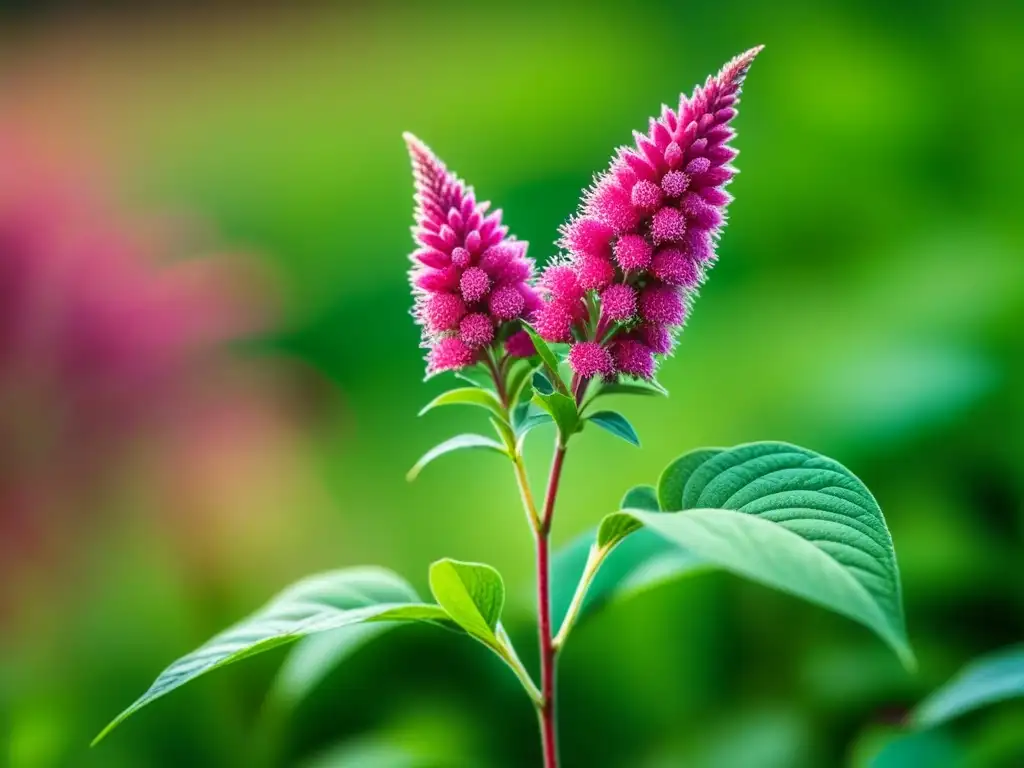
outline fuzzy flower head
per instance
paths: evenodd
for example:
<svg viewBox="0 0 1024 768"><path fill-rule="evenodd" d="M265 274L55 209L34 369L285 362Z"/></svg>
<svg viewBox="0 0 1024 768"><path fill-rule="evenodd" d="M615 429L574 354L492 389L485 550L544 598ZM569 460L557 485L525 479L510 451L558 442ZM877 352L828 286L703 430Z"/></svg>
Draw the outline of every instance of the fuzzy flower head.
<svg viewBox="0 0 1024 768"><path fill-rule="evenodd" d="M508 342L509 354L527 351L527 346L519 336L521 322L541 306L540 298L530 284L534 274L534 262L526 256L527 244L508 236L499 211L488 213L489 202L477 203L473 189L448 170L432 151L410 133L404 135L412 161L416 192L414 238L419 248L411 256L414 264L409 274L415 298L414 316L423 329L423 345L427 349L428 373L460 369L474 364L487 346Z"/></svg>
<svg viewBox="0 0 1024 768"><path fill-rule="evenodd" d="M697 290L715 260L715 246L725 221L725 210L732 197L723 190L737 171L730 163L738 153L729 144L735 134L731 124L737 112L740 88L759 47L734 58L689 97L682 95L678 111L663 106L660 117L651 120L648 134L635 133L635 146L620 149L608 168L584 195L577 217L563 228L560 244L569 256L546 271L540 283L546 302L534 321L539 333L550 341L573 342L586 350L577 354L583 369L611 377L621 374L649 379L655 374L655 357L669 354ZM601 310L598 324L590 328L587 301L596 301ZM595 338L608 349L608 364L596 365Z"/></svg>

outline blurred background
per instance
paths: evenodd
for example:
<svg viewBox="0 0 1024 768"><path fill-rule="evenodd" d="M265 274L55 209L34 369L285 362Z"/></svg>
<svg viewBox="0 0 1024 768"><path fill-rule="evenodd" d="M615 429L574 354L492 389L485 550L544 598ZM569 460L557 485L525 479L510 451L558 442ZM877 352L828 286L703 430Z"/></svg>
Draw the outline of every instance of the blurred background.
<svg viewBox="0 0 1024 768"><path fill-rule="evenodd" d="M468 411L414 415L447 381L425 383L406 281L412 187L401 131L411 129L494 204L541 264L593 173L659 109L748 46L767 44L748 79L738 120L741 170L717 268L662 379L673 397L621 403L644 439L643 451L588 431L570 455L554 537L562 544L612 510L626 487L654 480L668 461L692 447L779 438L813 447L854 468L880 500L895 539L919 673L910 676L868 631L824 611L724 575L705 575L663 587L608 610L577 631L560 664L565 766L802 768L883 764L1024 766L1024 707L1005 703L947 729L888 746L907 710L975 654L1024 639L1024 130L1024 4L930 2L622 3L413 4L404 6L0 2L0 765L6 768L182 766L531 766L539 759L533 712L512 678L482 647L427 628L395 631L360 650L293 708L265 708L264 695L284 654L277 651L210 675L144 710L92 751L87 742L169 663L307 572L376 562L399 571L425 593L427 564L442 555L494 564L511 587L506 622L532 668L531 545L508 468L495 456L467 454L436 463L412 486L403 475L424 449L481 419ZM549 436L536 431L530 471L544 473Z"/></svg>

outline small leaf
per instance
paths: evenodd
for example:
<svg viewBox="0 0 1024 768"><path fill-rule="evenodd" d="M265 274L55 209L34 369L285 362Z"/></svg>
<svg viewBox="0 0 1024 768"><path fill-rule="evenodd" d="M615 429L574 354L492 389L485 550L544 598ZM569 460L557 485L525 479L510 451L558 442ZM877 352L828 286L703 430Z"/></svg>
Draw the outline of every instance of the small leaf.
<svg viewBox="0 0 1024 768"><path fill-rule="evenodd" d="M559 361L555 354L544 339L527 323L523 323L523 326L530 336L533 342L538 354L542 361L549 370L552 376L558 377ZM559 389L564 391L564 384L559 380L554 382Z"/></svg>
<svg viewBox="0 0 1024 768"><path fill-rule="evenodd" d="M555 389L550 380L543 372L539 371L534 373L532 380L532 385L537 394L545 395L550 395L554 393Z"/></svg>
<svg viewBox="0 0 1024 768"><path fill-rule="evenodd" d="M463 562L445 558L432 564L429 573L430 588L439 605L445 609L452 620L473 636L492 647L499 644L495 633L504 604L505 596L504 584L498 572L488 565Z"/></svg>
<svg viewBox="0 0 1024 768"><path fill-rule="evenodd" d="M626 514L613 514L605 517L599 525L596 542L599 548L608 549L614 546L627 536L643 527L643 523Z"/></svg>
<svg viewBox="0 0 1024 768"><path fill-rule="evenodd" d="M564 439L576 432L580 424L579 417L575 401L567 395L557 392L547 395L543 395L538 392L532 401L549 413L557 425L560 433Z"/></svg>
<svg viewBox="0 0 1024 768"><path fill-rule="evenodd" d="M479 448L495 451L503 455L507 455L505 448L495 440L481 435L473 434L462 434L449 439L436 446L422 456L420 460L407 472L407 479L411 481L415 479L424 467L439 457L457 450Z"/></svg>
<svg viewBox="0 0 1024 768"><path fill-rule="evenodd" d="M620 413L612 411L600 411L589 416L586 420L635 446L640 447L639 438L629 421Z"/></svg>
<svg viewBox="0 0 1024 768"><path fill-rule="evenodd" d="M494 382L490 372L480 365L474 366L462 369L454 373L455 377L483 390L493 391L494 386Z"/></svg>
<svg viewBox="0 0 1024 768"><path fill-rule="evenodd" d="M532 378L536 365L529 359L522 358L514 361L507 377L507 388L508 400L510 407L517 405L523 399L523 394Z"/></svg>
<svg viewBox="0 0 1024 768"><path fill-rule="evenodd" d="M489 420L501 438L504 444L503 451L506 455L511 455L515 448L516 437L512 427L506 420L497 418L490 416Z"/></svg>
<svg viewBox="0 0 1024 768"><path fill-rule="evenodd" d="M633 488L626 492L620 504L620 509L638 509L652 512L656 512L660 510L657 494L657 490L654 486L646 485L641 485Z"/></svg>
<svg viewBox="0 0 1024 768"><path fill-rule="evenodd" d="M854 619L873 630L895 650L907 666L913 666L913 657L905 633L900 582L892 543L879 506L865 486L842 465L811 451L784 443L756 443L725 450L713 449L681 457L663 475L658 488L662 508L672 502L682 478L680 513L627 510L622 513L697 557L726 570L800 597ZM601 526L608 532L625 531L625 524L606 519Z"/></svg>
<svg viewBox="0 0 1024 768"><path fill-rule="evenodd" d="M1024 697L1024 645L1007 648L981 657L970 663L953 678L923 701L912 714L912 725L923 728L935 727L979 708L1007 700Z"/></svg>
<svg viewBox="0 0 1024 768"><path fill-rule="evenodd" d="M176 661L161 673L149 689L134 703L106 727L93 742L93 746L118 725L138 710L175 689L210 671L316 633L326 632L361 623L377 621L411 621L446 622L448 614L439 606L422 603L409 585L394 573L381 568L355 568L325 573L304 579L281 593L260 610L212 639L195 651Z"/></svg>
<svg viewBox="0 0 1024 768"><path fill-rule="evenodd" d="M504 413L500 403L494 393L480 388L472 387L467 387L447 391L437 397L421 409L418 415L421 416L438 407L459 404L471 405L484 408L500 418L504 419Z"/></svg>
<svg viewBox="0 0 1024 768"><path fill-rule="evenodd" d="M516 416L514 420L514 427L517 438L521 439L533 429L544 424L553 423L553 419L550 414L540 408L536 405L530 402L524 402L517 406Z"/></svg>

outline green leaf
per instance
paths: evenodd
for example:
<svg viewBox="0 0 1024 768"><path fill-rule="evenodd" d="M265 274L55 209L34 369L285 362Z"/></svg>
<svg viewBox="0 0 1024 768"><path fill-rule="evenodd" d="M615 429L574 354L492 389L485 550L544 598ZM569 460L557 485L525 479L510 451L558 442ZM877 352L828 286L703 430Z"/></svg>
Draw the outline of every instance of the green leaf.
<svg viewBox="0 0 1024 768"><path fill-rule="evenodd" d="M471 635L492 647L499 645L496 630L505 601L505 589L500 575L494 568L483 564L463 562L445 558L432 564L429 573L430 588L439 605L447 611L448 616Z"/></svg>
<svg viewBox="0 0 1024 768"><path fill-rule="evenodd" d="M1024 644L999 651L979 658L968 665L951 680L924 700L912 714L912 722L916 727L929 728L940 725L950 720L982 707L1006 700L1024 697Z"/></svg>
<svg viewBox="0 0 1024 768"><path fill-rule="evenodd" d="M549 346L529 324L523 322L523 326L530 336L533 342L539 356L542 361L556 379L554 383L559 389L564 391L564 385L558 377L559 363L558 358Z"/></svg>
<svg viewBox="0 0 1024 768"><path fill-rule="evenodd" d="M487 369L480 365L474 366L462 369L454 373L455 377L472 385L488 391L493 391L494 387L494 382L491 373Z"/></svg>
<svg viewBox="0 0 1024 768"><path fill-rule="evenodd" d="M438 407L459 404L471 405L484 408L501 419L505 419L503 409L497 398L492 392L476 387L467 387L447 391L437 397L421 409L418 415L421 416Z"/></svg>
<svg viewBox="0 0 1024 768"><path fill-rule="evenodd" d="M661 384L654 380L631 379L618 382L602 384L594 395L594 399L601 396L618 394L648 396L668 396L668 392Z"/></svg>
<svg viewBox="0 0 1024 768"><path fill-rule="evenodd" d="M293 705L304 698L334 669L349 656L380 635L400 624L396 622L381 621L354 625L328 632L308 636L298 641L288 654L272 685L271 697L286 704Z"/></svg>
<svg viewBox="0 0 1024 768"><path fill-rule="evenodd" d="M520 403L517 408L514 420L514 427L517 438L521 439L533 429L538 426L549 423L553 423L553 419L550 414L529 402Z"/></svg>
<svg viewBox="0 0 1024 768"><path fill-rule="evenodd" d="M576 432L580 425L578 413L575 401L567 395L557 392L546 395L538 393L534 395L533 402L549 413L557 425L560 433L564 439Z"/></svg>
<svg viewBox="0 0 1024 768"><path fill-rule="evenodd" d="M703 451L676 461L658 483L662 507L673 500L680 478L684 479L679 513L626 510L613 516L626 516L701 559L723 569L816 603L864 624L886 641L909 667L914 659L905 634L900 582L892 542L878 504L863 484L841 464L806 449L783 443L755 443L724 450ZM628 524L606 519L601 529L612 532L624 530Z"/></svg>
<svg viewBox="0 0 1024 768"><path fill-rule="evenodd" d="M523 394L533 376L536 366L530 359L522 358L513 362L507 377L507 386L508 400L510 407L516 406L523 398Z"/></svg>
<svg viewBox="0 0 1024 768"><path fill-rule="evenodd" d="M649 530L639 530L620 543L605 557L586 594L577 624L607 605L688 573L695 573L707 567L703 561ZM554 626L561 626L578 582L583 574L590 551L597 541L597 532L593 530L580 536L552 557L552 614ZM654 486L637 486L626 493L620 506L624 508L659 511Z"/></svg>
<svg viewBox="0 0 1024 768"><path fill-rule="evenodd" d="M682 508L683 490L687 481L695 470L706 461L723 452L721 448L706 448L692 451L677 458L664 470L659 478L657 488L657 496L660 509L667 511L674 511Z"/></svg>
<svg viewBox="0 0 1024 768"><path fill-rule="evenodd" d="M630 422L620 413L613 411L600 411L589 416L586 420L635 446L640 447L640 440Z"/></svg>
<svg viewBox="0 0 1024 768"><path fill-rule="evenodd" d="M555 389L550 380L543 372L539 371L534 373L532 380L532 385L537 394L544 395L550 395L554 393Z"/></svg>
<svg viewBox="0 0 1024 768"><path fill-rule="evenodd" d="M657 512L660 508L657 495L657 490L654 486L646 485L641 485L633 488L626 492L620 504L620 509L639 509L652 512Z"/></svg>
<svg viewBox="0 0 1024 768"><path fill-rule="evenodd" d="M366 622L383 621L403 621L446 622L449 616L440 606L422 603L409 585L394 573L380 568L355 568L325 573L307 578L286 589L260 610L212 639L195 651L176 661L163 671L148 690L104 729L93 742L94 746L119 724L144 706L202 675L218 668L308 636Z"/></svg>
<svg viewBox="0 0 1024 768"><path fill-rule="evenodd" d="M480 448L495 451L503 455L507 455L505 448L495 440L484 436L470 433L456 436L447 440L436 446L423 455L417 463L407 472L407 479L410 481L415 479L424 467L439 457L457 450Z"/></svg>

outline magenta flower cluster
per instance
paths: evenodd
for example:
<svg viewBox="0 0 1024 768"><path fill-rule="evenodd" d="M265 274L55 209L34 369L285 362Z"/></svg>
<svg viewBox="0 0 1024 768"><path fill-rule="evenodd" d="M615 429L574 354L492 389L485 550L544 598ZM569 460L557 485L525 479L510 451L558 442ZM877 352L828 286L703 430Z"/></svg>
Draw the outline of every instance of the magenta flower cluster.
<svg viewBox="0 0 1024 768"><path fill-rule="evenodd" d="M508 236L499 210L487 214L489 202L477 203L473 190L455 175L415 136L404 134L412 160L416 189L416 224L413 228L414 239L421 247L411 255L414 262L410 277L416 299L413 314L423 329L429 373L460 369L479 361L490 347L504 342L510 355L531 356L535 350L519 321L536 313L542 302L533 287L534 262L526 256L527 243Z"/></svg>
<svg viewBox="0 0 1024 768"><path fill-rule="evenodd" d="M657 359L671 353L697 291L716 257L715 248L731 197L724 188L737 172L731 163L738 153L730 145L742 82L760 46L734 58L689 97L682 95L678 111L663 106L660 118L651 118L648 134L635 133L635 146L620 149L608 168L585 193L577 216L564 227L559 244L567 254L548 267L533 288L533 262L525 256L526 244L508 237L498 210L487 216L488 203L477 204L471 189L449 171L427 147L407 133L416 184L416 250L411 278L416 298L414 315L423 327L429 372L463 368L483 358L490 346L505 343L509 355L528 356L535 352L527 334L521 330L521 320L528 320L544 340L570 344L568 360L578 378L654 377Z"/></svg>
<svg viewBox="0 0 1024 768"><path fill-rule="evenodd" d="M715 258L715 246L731 196L723 190L737 171L729 164L738 152L727 144L735 136L730 124L735 115L740 88L748 67L761 48L755 48L735 58L688 98L682 97L678 112L664 106L660 118L651 120L648 134L635 133L636 146L620 150L608 169L585 194L579 215L564 228L560 243L568 252L568 259L547 269L540 282L547 302L534 319L539 334L551 342L572 342L568 360L580 378L623 374L648 379L655 373L655 357L670 354L697 289ZM597 308L596 324L590 308Z"/></svg>

